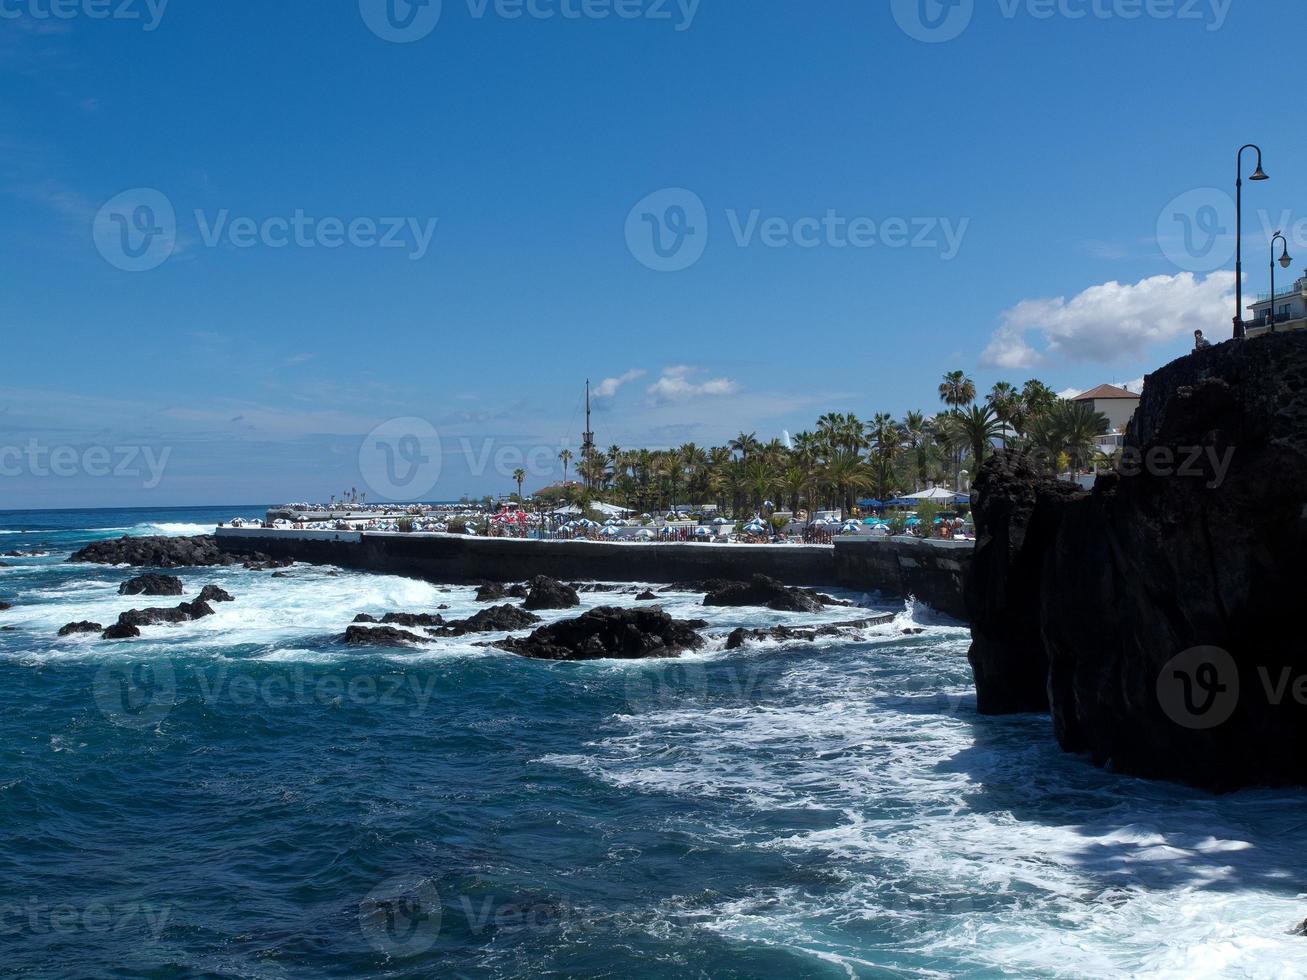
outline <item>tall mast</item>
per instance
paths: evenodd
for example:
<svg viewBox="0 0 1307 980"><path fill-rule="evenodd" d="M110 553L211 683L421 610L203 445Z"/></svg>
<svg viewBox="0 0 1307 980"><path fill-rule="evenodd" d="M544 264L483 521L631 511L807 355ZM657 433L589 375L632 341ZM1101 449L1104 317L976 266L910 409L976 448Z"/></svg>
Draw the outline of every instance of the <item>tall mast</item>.
<svg viewBox="0 0 1307 980"><path fill-rule="evenodd" d="M592 458L594 451L594 435L591 429L590 383L587 377L586 384L586 423L581 454L583 462ZM588 474L590 467L586 467L585 484L589 488L590 478Z"/></svg>

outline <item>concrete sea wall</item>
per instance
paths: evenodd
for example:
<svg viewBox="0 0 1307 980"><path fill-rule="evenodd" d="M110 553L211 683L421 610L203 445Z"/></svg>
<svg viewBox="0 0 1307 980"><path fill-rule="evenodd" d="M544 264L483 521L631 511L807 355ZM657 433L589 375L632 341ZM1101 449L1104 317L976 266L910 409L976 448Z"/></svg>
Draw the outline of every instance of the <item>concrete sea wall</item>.
<svg viewBox="0 0 1307 980"><path fill-rule="evenodd" d="M693 543L634 543L579 541L545 541L441 534L278 530L247 528L218 528L216 534L219 547L234 554L260 552L280 558L409 576L437 582L517 581L542 573L559 579L628 582L688 582L713 578L744 579L761 572L792 586L837 586L904 597L912 594L936 610L957 618L963 618L962 581L972 553L972 543L911 539L837 538L834 547L817 545L733 545Z"/></svg>

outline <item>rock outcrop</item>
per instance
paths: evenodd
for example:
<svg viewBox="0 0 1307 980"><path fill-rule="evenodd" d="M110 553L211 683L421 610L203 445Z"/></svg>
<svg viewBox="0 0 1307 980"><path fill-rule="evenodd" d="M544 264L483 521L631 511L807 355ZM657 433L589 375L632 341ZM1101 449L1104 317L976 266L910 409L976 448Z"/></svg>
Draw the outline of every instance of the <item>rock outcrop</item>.
<svg viewBox="0 0 1307 980"><path fill-rule="evenodd" d="M457 637L473 633L498 632L509 632L526 629L542 620L538 617L517 606L505 604L482 610L467 619L451 621L442 628L427 630L432 636Z"/></svg>
<svg viewBox="0 0 1307 980"><path fill-rule="evenodd" d="M824 605L822 598L816 593L810 590L788 587L768 576L756 574L747 582L710 583L714 588L707 592L703 602L704 606L758 606L780 611L805 612L820 612Z"/></svg>
<svg viewBox="0 0 1307 980"><path fill-rule="evenodd" d="M371 645L378 646L407 646L425 642L423 638L413 633L390 626L380 626L370 627L358 625L350 625L341 639L344 644L355 646Z"/></svg>
<svg viewBox="0 0 1307 980"><path fill-rule="evenodd" d="M204 587L198 597L198 601L209 602L230 602L234 601L234 597L229 593L215 584L209 584Z"/></svg>
<svg viewBox="0 0 1307 980"><path fill-rule="evenodd" d="M173 596L183 595L183 583L178 577L154 573L146 573L130 579L120 585L118 591L118 595Z"/></svg>
<svg viewBox="0 0 1307 980"><path fill-rule="evenodd" d="M237 558L219 550L213 535L201 535L189 537L164 537L160 536L140 537L125 536L121 538L93 542L73 554L67 561L103 564L121 564L139 567L156 567L160 568L224 566L240 563L246 558Z"/></svg>
<svg viewBox="0 0 1307 980"><path fill-rule="evenodd" d="M784 642L801 641L812 642L820 637L845 636L858 630L874 626L886 625L893 621L894 613L839 623L821 624L809 627L791 627L780 625L768 628L754 629L742 627L733 630L727 637L726 650L738 649L750 641L769 641Z"/></svg>
<svg viewBox="0 0 1307 980"><path fill-rule="evenodd" d="M214 614L212 607L205 601L197 600L193 602L184 602L173 608L153 607L142 609L130 609L120 614L116 623L105 630L101 636L105 639L117 639L140 636L140 627L154 625L174 625L199 619Z"/></svg>
<svg viewBox="0 0 1307 980"><path fill-rule="evenodd" d="M527 611L562 609L571 608L579 605L580 600L577 592L573 587L541 574L530 581L524 607Z"/></svg>
<svg viewBox="0 0 1307 980"><path fill-rule="evenodd" d="M699 621L678 621L656 608L626 609L600 607L588 611L579 617L543 626L523 639L509 638L494 645L500 648L530 658L567 661L674 657L685 651L701 647L705 642L696 630L706 624Z"/></svg>
<svg viewBox="0 0 1307 980"><path fill-rule="evenodd" d="M507 586L501 583L485 582L478 588L475 598L477 602L491 602L500 601L510 598L526 599L528 594L527 589L524 585L518 584Z"/></svg>
<svg viewBox="0 0 1307 980"><path fill-rule="evenodd" d="M358 614L354 620L354 624L383 624L410 628L425 627L435 627L444 625L445 621L439 614L420 614L396 612L386 613L380 620L368 614Z"/></svg>
<svg viewBox="0 0 1307 980"><path fill-rule="evenodd" d="M976 488L978 548L967 591L973 625L972 660L982 712L1028 711L1048 706L1060 745L1120 771L1223 789L1253 784L1307 784L1307 654L1297 639L1297 611L1307 576L1307 332L1226 343L1180 358L1149 377L1138 409L1127 431L1120 473L1100 477L1091 493L1080 493L1040 481L1027 462L1000 454L983 466Z"/></svg>
<svg viewBox="0 0 1307 980"><path fill-rule="evenodd" d="M64 637L78 634L95 633L99 633L103 632L104 628L101 624L88 621L81 621L67 624L58 630L58 637Z"/></svg>

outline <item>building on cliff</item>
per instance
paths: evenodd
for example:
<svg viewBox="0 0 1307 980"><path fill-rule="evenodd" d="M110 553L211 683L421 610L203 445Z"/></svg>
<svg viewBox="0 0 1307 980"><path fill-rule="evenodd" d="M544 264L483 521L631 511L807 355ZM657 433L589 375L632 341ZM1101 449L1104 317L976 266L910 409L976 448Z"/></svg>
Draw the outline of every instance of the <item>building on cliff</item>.
<svg viewBox="0 0 1307 980"><path fill-rule="evenodd" d="M1301 329L1307 326L1307 269L1291 287L1276 290L1274 297L1268 292L1260 294L1255 302L1249 306L1253 316L1246 323L1246 336L1252 338L1269 332ZM1272 309L1274 318L1272 323Z"/></svg>

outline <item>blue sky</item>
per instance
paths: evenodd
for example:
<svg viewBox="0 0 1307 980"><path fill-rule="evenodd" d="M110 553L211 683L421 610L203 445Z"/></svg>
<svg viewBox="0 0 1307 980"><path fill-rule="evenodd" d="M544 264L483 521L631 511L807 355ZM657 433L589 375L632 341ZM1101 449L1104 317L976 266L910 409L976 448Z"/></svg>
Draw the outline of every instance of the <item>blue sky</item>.
<svg viewBox="0 0 1307 980"><path fill-rule="evenodd" d="M445 0L437 9L384 0L197 3L187 0L3 0L0 4L0 315L6 359L0 383L0 507L247 503L323 497L348 485L385 493L377 436L441 462L420 481L428 499L511 490L510 470L529 461L528 489L557 477L545 462L580 439L579 395L586 376L604 385L595 425L602 446L720 442L743 428L767 437L808 427L823 412L934 409L940 375L961 367L984 388L1038 376L1059 389L1135 379L1187 349L1192 329L1229 336L1234 149L1260 141L1271 182L1245 186L1245 291L1266 290L1268 229L1284 224L1298 275L1307 264L1307 134L1294 122L1296 78L1276 44L1303 35L1307 12L1292 0L900 0L811 4L709 0Z"/></svg>

